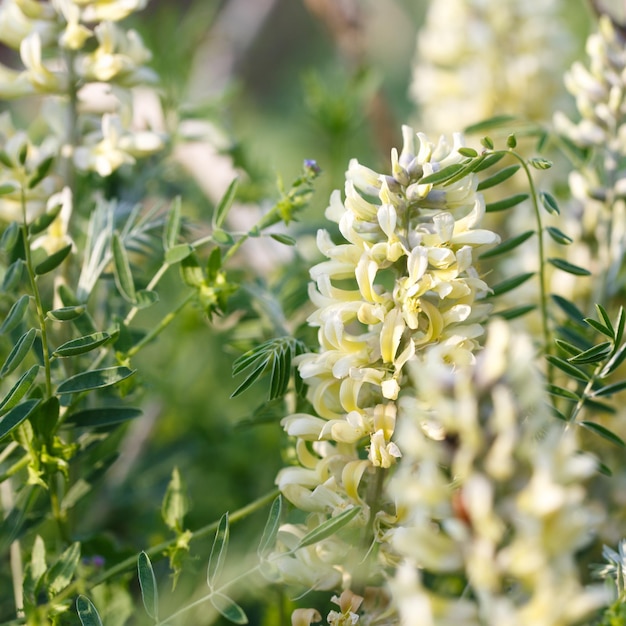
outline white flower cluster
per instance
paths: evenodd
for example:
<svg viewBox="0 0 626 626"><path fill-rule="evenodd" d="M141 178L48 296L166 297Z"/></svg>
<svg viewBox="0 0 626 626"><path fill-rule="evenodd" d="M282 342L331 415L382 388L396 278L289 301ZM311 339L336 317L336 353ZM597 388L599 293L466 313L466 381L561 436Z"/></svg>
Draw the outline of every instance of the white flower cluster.
<svg viewBox="0 0 626 626"><path fill-rule="evenodd" d="M427 359L412 369L416 395L401 397L398 409L398 440L402 442L403 458L390 486L397 505L398 523L388 534L391 544L403 559L390 586L404 626L444 625L561 626L577 623L608 600L605 589L583 587L574 555L591 540L603 513L589 503L583 484L594 473L596 461L579 451L574 429L565 428L550 415L540 379L534 368L534 348L527 337L513 334L504 321L491 323L486 346L474 366L452 368ZM449 596L431 580L460 574L466 593ZM428 571L431 581L426 582L423 573Z"/></svg>
<svg viewBox="0 0 626 626"><path fill-rule="evenodd" d="M300 509L310 513L306 524L283 526L279 538L286 550L293 548L310 528L354 506L363 507L354 524L361 527L366 542L383 543L386 529L394 524L395 513L385 489L386 471L397 463L404 451L395 434L398 399L407 386L406 366L427 352L433 361L455 364L471 363L489 306L479 300L489 292L473 266L473 249L499 240L493 232L476 228L485 210L474 173L446 183L421 182L448 165L463 162L461 136L456 134L452 147L442 139L435 145L424 135L403 127L404 145L400 154L393 149L390 175L379 174L352 160L346 176L345 201L334 191L326 214L338 227L344 242L336 244L325 229L318 233L318 248L327 259L311 269L310 297L316 308L308 322L318 328L319 352L300 356L298 369L307 387L313 414L297 413L282 420L287 433L296 438L297 465L283 469L276 478L281 493ZM348 588L358 572L358 541L345 542L335 536L276 561L285 580L323 589ZM391 556L379 545L379 562L386 563Z"/></svg>
<svg viewBox="0 0 626 626"><path fill-rule="evenodd" d="M132 113L132 88L154 82L157 76L145 65L152 57L136 31L123 29L118 22L133 12L145 7L147 0L4 0L0 6L0 41L18 50L23 68L16 70L0 65L0 98L12 99L33 94L47 95L43 115L51 129L58 137L58 153L71 159L77 169L95 171L102 176L108 176L124 163L133 162L136 157L152 154L163 147L163 139L156 131L131 129ZM92 93L107 94L107 111L101 111L101 97L94 103ZM67 118L70 107L75 108L80 117Z"/></svg>
<svg viewBox="0 0 626 626"><path fill-rule="evenodd" d="M438 0L430 2L424 25L418 35L410 94L417 107L421 124L438 132L446 132L452 119L456 128L461 128L498 114L513 114L533 120L549 120L562 75L564 53L569 47L569 35L565 32L558 16L560 0ZM547 49L560 52L546 56L538 52Z"/></svg>
<svg viewBox="0 0 626 626"><path fill-rule="evenodd" d="M591 256L592 269L603 278L600 282L611 295L624 285L624 278L621 274L622 261L626 248L626 174L623 169L623 160L626 154L626 37L615 26L607 15L601 15L598 31L591 34L587 40L588 68L578 61L565 76L566 87L575 98L580 119L574 123L563 112L557 112L554 117L555 129L577 146L590 150L590 156L580 168L572 171L569 176L569 184L573 197L581 204L572 226L578 228L579 238L590 243L589 250L581 252ZM596 295L596 299L603 297L600 291Z"/></svg>

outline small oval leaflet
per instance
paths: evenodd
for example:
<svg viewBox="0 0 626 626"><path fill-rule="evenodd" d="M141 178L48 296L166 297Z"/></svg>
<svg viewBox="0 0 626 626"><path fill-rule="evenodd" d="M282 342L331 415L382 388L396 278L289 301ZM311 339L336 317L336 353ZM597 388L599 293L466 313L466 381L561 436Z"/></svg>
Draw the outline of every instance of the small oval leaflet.
<svg viewBox="0 0 626 626"><path fill-rule="evenodd" d="M84 595L79 595L76 601L76 609L82 626L102 626L102 622L98 613L92 602Z"/></svg>
<svg viewBox="0 0 626 626"><path fill-rule="evenodd" d="M111 339L111 337L107 332L99 331L64 343L55 350L53 354L58 357L69 357L79 355L93 350L102 345Z"/></svg>
<svg viewBox="0 0 626 626"><path fill-rule="evenodd" d="M225 618L231 622L237 624L248 624L248 619L244 611L237 603L227 596L219 592L211 595L210 599L211 603L216 610Z"/></svg>
<svg viewBox="0 0 626 626"><path fill-rule="evenodd" d="M76 393L104 387L111 386L133 375L136 371L124 366L113 367L83 372L69 378L59 385L57 389L57 394L63 394Z"/></svg>
<svg viewBox="0 0 626 626"><path fill-rule="evenodd" d="M39 275L43 275L55 269L65 260L72 250L72 244L68 244L68 245L49 256L37 265L34 269L35 274Z"/></svg>
<svg viewBox="0 0 626 626"><path fill-rule="evenodd" d="M30 299L28 295L23 295L20 299L15 302L11 308L0 328L0 334L5 334L11 332L22 320L27 310Z"/></svg>
<svg viewBox="0 0 626 626"><path fill-rule="evenodd" d="M143 603L148 616L158 622L158 591L155 577L152 565L149 557L145 551L142 551L138 558L138 575Z"/></svg>
<svg viewBox="0 0 626 626"><path fill-rule="evenodd" d="M40 403L40 399L34 399L32 400L28 400L23 403L16 406L10 411L0 418L0 440L6 436L29 416Z"/></svg>
<svg viewBox="0 0 626 626"><path fill-rule="evenodd" d="M0 403L0 415L6 413L18 404L30 389L39 372L41 366L37 365L33 365L28 371L23 374Z"/></svg>
<svg viewBox="0 0 626 626"><path fill-rule="evenodd" d="M30 350L37 334L37 329L31 328L18 339L2 367L0 371L0 378L3 378L13 371L24 359Z"/></svg>
<svg viewBox="0 0 626 626"><path fill-rule="evenodd" d="M590 276L591 272L584 268L577 266L562 259L556 258L548 258L548 262L557 268L568 273L579 276Z"/></svg>
<svg viewBox="0 0 626 626"><path fill-rule="evenodd" d="M86 305L79 305L63 307L56 309L47 312L46 317L54 321L64 322L65 321L71 321L82 315L86 310Z"/></svg>
<svg viewBox="0 0 626 626"><path fill-rule="evenodd" d="M313 544L333 535L348 524L362 511L360 505L346 510L335 517L329 519L321 524L305 535L297 545L296 550Z"/></svg>

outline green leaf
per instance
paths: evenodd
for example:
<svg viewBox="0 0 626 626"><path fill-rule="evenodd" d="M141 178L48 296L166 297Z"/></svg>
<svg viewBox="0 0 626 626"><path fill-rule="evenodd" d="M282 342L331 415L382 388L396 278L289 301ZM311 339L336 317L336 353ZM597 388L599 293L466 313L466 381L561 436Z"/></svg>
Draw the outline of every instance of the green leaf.
<svg viewBox="0 0 626 626"><path fill-rule="evenodd" d="M615 344L620 345L623 337L626 321L626 317L623 306L620 306L616 322L617 329L615 335Z"/></svg>
<svg viewBox="0 0 626 626"><path fill-rule="evenodd" d="M517 140L515 135L514 134L510 134L507 138L507 146L512 149L516 148L517 144Z"/></svg>
<svg viewBox="0 0 626 626"><path fill-rule="evenodd" d="M190 244L184 243L169 247L165 254L165 262L169 265L173 265L181 261L193 253L194 249Z"/></svg>
<svg viewBox="0 0 626 626"><path fill-rule="evenodd" d="M551 298L568 317L573 321L580 325L584 325L584 317L583 313L579 310L577 306L570 301L566 299L561 296L555 294L551 294Z"/></svg>
<svg viewBox="0 0 626 626"><path fill-rule="evenodd" d="M478 156L478 152L474 149L470 147L463 147L458 149L458 153L465 157L474 158Z"/></svg>
<svg viewBox="0 0 626 626"><path fill-rule="evenodd" d="M583 398L584 407L596 413L600 412L609 414L610 415L615 415L617 412L616 408L608 404L595 400L588 396Z"/></svg>
<svg viewBox="0 0 626 626"><path fill-rule="evenodd" d="M594 391L593 394L594 397L609 396L613 395L625 389L626 389L626 381L622 381L611 384L605 386L601 388Z"/></svg>
<svg viewBox="0 0 626 626"><path fill-rule="evenodd" d="M66 342L57 348L53 353L56 357L70 357L86 353L95 349L109 341L112 337L107 332L100 331L75 339Z"/></svg>
<svg viewBox="0 0 626 626"><path fill-rule="evenodd" d="M14 346L0 370L0 378L3 378L9 374L24 360L31 348L37 335L37 329L30 329L20 337Z"/></svg>
<svg viewBox="0 0 626 626"><path fill-rule="evenodd" d="M345 510L338 515L327 520L306 534L300 541L295 549L299 549L316 543L335 534L353 520L361 511L361 507L357 506Z"/></svg>
<svg viewBox="0 0 626 626"><path fill-rule="evenodd" d="M212 239L216 244L221 245L230 245L234 243L233 237L227 232L221 229L215 229L212 234Z"/></svg>
<svg viewBox="0 0 626 626"><path fill-rule="evenodd" d="M17 243L20 236L20 225L16 222L11 222L5 229L0 240L0 248L6 252L11 252Z"/></svg>
<svg viewBox="0 0 626 626"><path fill-rule="evenodd" d="M516 288L534 276L534 272L523 273L503 281L497 284L492 287L492 293L489 297L498 296Z"/></svg>
<svg viewBox="0 0 626 626"><path fill-rule="evenodd" d="M186 285L193 288L200 288L204 283L204 275L197 258L195 254L192 254L182 259L180 267L181 278Z"/></svg>
<svg viewBox="0 0 626 626"><path fill-rule="evenodd" d="M491 167L497 163L504 158L505 154L503 152L486 155L480 164L476 167L474 171L478 173L478 172L483 171Z"/></svg>
<svg viewBox="0 0 626 626"><path fill-rule="evenodd" d="M117 288L124 299L131 303L136 302L136 297L135 288L127 252L125 248L118 232L116 230L113 234L111 243L114 263L114 275Z"/></svg>
<svg viewBox="0 0 626 626"><path fill-rule="evenodd" d="M184 525L184 518L188 510L188 497L178 468L174 466L171 479L167 487L163 500L161 508L161 515L166 525L172 530L176 532L182 532Z"/></svg>
<svg viewBox="0 0 626 626"><path fill-rule="evenodd" d="M546 359L553 365L570 376L586 383L589 379L589 376L582 370L573 365L566 360L553 355L547 355Z"/></svg>
<svg viewBox="0 0 626 626"><path fill-rule="evenodd" d="M609 316L605 308L601 304L596 304L596 309L598 313L599 318L601 318L605 325L611 332L611 338L615 338L615 331L613 325Z"/></svg>
<svg viewBox="0 0 626 626"><path fill-rule="evenodd" d="M248 374L246 378L231 394L230 398L233 398L239 395L249 388L264 372L268 365L269 364L264 361L250 373Z"/></svg>
<svg viewBox="0 0 626 626"><path fill-rule="evenodd" d="M61 211L63 204L57 204L49 211L38 216L29 224L28 228L30 235L35 235L43 231L57 218Z"/></svg>
<svg viewBox="0 0 626 626"><path fill-rule="evenodd" d="M149 307L155 304L159 301L159 297L157 292L152 290L142 289L137 291L135 295L136 297L135 306L139 309L144 309Z"/></svg>
<svg viewBox="0 0 626 626"><path fill-rule="evenodd" d="M296 245L296 241L294 238L284 234L274 233L270 233L270 237L276 241L285 245L292 246Z"/></svg>
<svg viewBox="0 0 626 626"><path fill-rule="evenodd" d="M542 190L539 194L539 198L541 203L548 213L555 215L559 215L560 211L556 200L550 193Z"/></svg>
<svg viewBox="0 0 626 626"><path fill-rule="evenodd" d="M79 542L74 542L62 553L46 574L46 584L51 595L53 596L59 593L68 586L71 582L79 562L81 551L81 546Z"/></svg>
<svg viewBox="0 0 626 626"><path fill-rule="evenodd" d="M73 393L78 393L94 389L102 388L114 385L132 375L137 371L124 366L116 366L112 367L82 372L67 379L57 387L57 393L61 395Z"/></svg>
<svg viewBox="0 0 626 626"><path fill-rule="evenodd" d="M591 272L584 268L577 266L566 261L562 259L554 258L549 258L547 261L555 267L561 270L574 275L583 276L590 276Z"/></svg>
<svg viewBox="0 0 626 626"><path fill-rule="evenodd" d="M48 174L55 160L55 156L51 155L46 158L39 163L33 175L30 179L28 183L28 189L32 189L38 185Z"/></svg>
<svg viewBox="0 0 626 626"><path fill-rule="evenodd" d="M0 184L0 196L15 192L18 188L15 184L11 183Z"/></svg>
<svg viewBox="0 0 626 626"><path fill-rule="evenodd" d="M231 182L215 210L213 217L213 226L214 230L221 228L229 211L232 206L237 190L239 182L237 177L231 181Z"/></svg>
<svg viewBox="0 0 626 626"><path fill-rule="evenodd" d="M181 214L182 206L181 197L177 196L173 201L169 210L165 227L163 233L163 245L166 252L166 260L167 258L167 253L176 246L180 232L181 226Z"/></svg>
<svg viewBox="0 0 626 626"><path fill-rule="evenodd" d="M51 320L60 322L71 321L84 314L86 310L86 305L78 305L72 306L63 307L46 312L46 317Z"/></svg>
<svg viewBox="0 0 626 626"><path fill-rule="evenodd" d="M552 395L565 398L569 400L575 401L579 401L580 399L579 395L571 391L558 386L557 385L549 384L546 388L547 392Z"/></svg>
<svg viewBox="0 0 626 626"><path fill-rule="evenodd" d="M598 363L604 359L608 355L611 350L611 342L602 342L586 350L575 356L569 358L568 361L571 363L581 364L586 363Z"/></svg>
<svg viewBox="0 0 626 626"><path fill-rule="evenodd" d="M35 266L34 271L36 275L43 275L52 271L58 267L68 257L72 250L72 244L69 244L52 254Z"/></svg>
<svg viewBox="0 0 626 626"><path fill-rule="evenodd" d="M17 405L30 389L39 372L41 366L37 365L34 365L26 372L19 379L0 403L0 415L1 415L7 412Z"/></svg>
<svg viewBox="0 0 626 626"><path fill-rule="evenodd" d="M76 607L79 618L81 622L82 626L102 626L102 621L93 603L84 595L78 595L76 602Z"/></svg>
<svg viewBox="0 0 626 626"><path fill-rule="evenodd" d="M104 407L100 408L87 409L73 413L65 420L64 425L66 426L90 429L105 428L131 420L141 416L142 412L140 409L128 407Z"/></svg>
<svg viewBox="0 0 626 626"><path fill-rule="evenodd" d="M32 400L28 400L23 403L16 406L0 418L0 439L4 438L7 435L27 418L35 409L39 405L40 401L39 399L34 399Z"/></svg>
<svg viewBox="0 0 626 626"><path fill-rule="evenodd" d="M597 321L592 318L585 318L584 321L590 326L599 332L605 335L611 339L613 339L613 331L600 322Z"/></svg>
<svg viewBox="0 0 626 626"><path fill-rule="evenodd" d="M227 620L235 624L248 624L248 619L242 608L235 602L227 596L219 592L210 595L210 599L211 603L216 610Z"/></svg>
<svg viewBox="0 0 626 626"><path fill-rule="evenodd" d="M509 197L502 200L486 204L485 208L486 212L496 212L506 210L515 206L523 202L529 198L529 194L525 193L521 193Z"/></svg>
<svg viewBox="0 0 626 626"><path fill-rule="evenodd" d="M7 269L3 278L2 283L1 291L10 292L18 285L22 278L26 264L22 259L16 259Z"/></svg>
<svg viewBox="0 0 626 626"><path fill-rule="evenodd" d="M479 259L491 258L507 252L515 248L523 243L533 235L535 234L534 229L523 233L515 237L509 239L479 255Z"/></svg>
<svg viewBox="0 0 626 626"><path fill-rule="evenodd" d="M258 559L264 559L270 554L274 546L280 524L282 511L282 497L279 495L273 502L271 506L269 515L265 525L264 529L257 551Z"/></svg>
<svg viewBox="0 0 626 626"><path fill-rule="evenodd" d="M465 164L456 163L447 166L440 170L422 178L422 179L418 181L420 185L423 184L441 184L450 179L465 168Z"/></svg>
<svg viewBox="0 0 626 626"><path fill-rule="evenodd" d="M494 145L493 141L490 137L486 136L480 140L481 145L490 150L494 150Z"/></svg>
<svg viewBox="0 0 626 626"><path fill-rule="evenodd" d="M0 328L0 334L7 334L17 327L22 320L28 307L30 299L28 295L23 295L20 299L15 302L11 308Z"/></svg>
<svg viewBox="0 0 626 626"><path fill-rule="evenodd" d="M210 589L213 589L216 581L222 571L226 556L229 540L229 522L228 511L220 519L212 547L207 568L207 583Z"/></svg>
<svg viewBox="0 0 626 626"><path fill-rule="evenodd" d="M147 615L158 622L158 590L152 565L149 557L145 551L142 551L138 558L138 574L142 598Z"/></svg>
<svg viewBox="0 0 626 626"><path fill-rule="evenodd" d="M575 356L581 353L583 350L570 343L564 340L560 339L555 339L555 344L562 350L566 353Z"/></svg>
<svg viewBox="0 0 626 626"><path fill-rule="evenodd" d="M548 169L552 167L553 163L547 159L540 157L535 157L528 160L528 164L535 169L544 170Z"/></svg>
<svg viewBox="0 0 626 626"><path fill-rule="evenodd" d="M611 442L618 446L622 447L626 447L626 443L616 434L607 428L599 424L592 422L586 421L582 421L577 423L578 424Z"/></svg>
<svg viewBox="0 0 626 626"><path fill-rule="evenodd" d="M552 239L556 242L563 245L568 245L572 243L573 239L564 233L556 227L548 226L546 230Z"/></svg>
<svg viewBox="0 0 626 626"><path fill-rule="evenodd" d="M515 164L502 169L491 176L481 181L478 185L477 190L480 191L490 188L497 185L511 177L519 170L521 166L517 164Z"/></svg>
<svg viewBox="0 0 626 626"><path fill-rule="evenodd" d="M529 304L531 305L523 305L496 312L493 314L506 320L511 320L522 316L536 309L536 305Z"/></svg>
<svg viewBox="0 0 626 626"><path fill-rule="evenodd" d="M465 133L470 134L481 133L487 130L498 128L504 125L507 125L516 120L515 116L509 115L497 115L480 122L467 126L464 130Z"/></svg>
<svg viewBox="0 0 626 626"><path fill-rule="evenodd" d="M626 342L620 346L620 348L611 357L598 376L601 378L606 378L611 374L623 363L626 358Z"/></svg>

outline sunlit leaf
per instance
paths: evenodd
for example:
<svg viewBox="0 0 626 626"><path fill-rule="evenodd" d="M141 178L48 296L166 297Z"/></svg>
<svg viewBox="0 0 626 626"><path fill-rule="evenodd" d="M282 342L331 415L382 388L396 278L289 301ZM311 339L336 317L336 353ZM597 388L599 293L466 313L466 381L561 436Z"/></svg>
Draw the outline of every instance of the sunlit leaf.
<svg viewBox="0 0 626 626"><path fill-rule="evenodd" d="M316 543L324 539L333 535L350 523L361 511L361 507L357 506L343 511L338 515L327 520L306 534L297 545L296 550Z"/></svg>
<svg viewBox="0 0 626 626"><path fill-rule="evenodd" d="M542 157L535 157L528 159L528 164L532 167L536 169L543 170L551 168L553 164L551 161Z"/></svg>
<svg viewBox="0 0 626 626"><path fill-rule="evenodd" d="M229 522L228 511L220 519L210 554L207 570L207 584L212 590L223 568L228 548L229 540Z"/></svg>
<svg viewBox="0 0 626 626"><path fill-rule="evenodd" d="M237 177L231 181L231 182L215 210L213 217L213 226L215 230L221 228L232 205L236 194L239 182Z"/></svg>
<svg viewBox="0 0 626 626"><path fill-rule="evenodd" d="M28 228L30 235L35 235L43 231L57 218L61 211L63 204L56 204L52 209L38 216L29 224Z"/></svg>
<svg viewBox="0 0 626 626"><path fill-rule="evenodd" d="M184 527L184 518L188 510L188 497L178 468L174 467L171 478L166 490L161 507L161 514L164 521L167 526L174 531L181 532Z"/></svg>
<svg viewBox="0 0 626 626"><path fill-rule="evenodd" d="M623 363L626 358L626 342L620 346L620 347L615 353L609 360L602 370L599 375L600 378L606 378L611 374Z"/></svg>
<svg viewBox="0 0 626 626"><path fill-rule="evenodd" d="M86 310L86 305L76 305L74 306L69 306L56 309L47 312L46 317L51 320L60 322L71 321L84 314Z"/></svg>
<svg viewBox="0 0 626 626"><path fill-rule="evenodd" d="M458 149L458 153L466 157L473 158L478 156L478 152L474 149L470 147L462 147Z"/></svg>
<svg viewBox="0 0 626 626"><path fill-rule="evenodd" d="M606 396L610 396L615 394L625 389L626 389L626 380L607 385L601 388L594 391L593 394L595 397Z"/></svg>
<svg viewBox="0 0 626 626"><path fill-rule="evenodd" d="M505 157L505 153L501 152L486 155L475 169L474 171L478 173L479 172L488 169L497 163Z"/></svg>
<svg viewBox="0 0 626 626"><path fill-rule="evenodd" d="M585 322L590 326L599 332L612 339L614 338L614 334L613 330L608 328L603 324L599 322L592 318L585 318Z"/></svg>
<svg viewBox="0 0 626 626"><path fill-rule="evenodd" d="M138 575L144 607L148 616L158 622L158 590L156 580L150 559L146 552L142 551L138 557Z"/></svg>
<svg viewBox="0 0 626 626"><path fill-rule="evenodd" d="M165 256L165 262L169 265L173 265L181 261L193 253L193 248L190 244L184 243L173 246L166 251Z"/></svg>
<svg viewBox="0 0 626 626"><path fill-rule="evenodd" d="M103 388L109 386L114 385L134 374L137 371L124 366L117 366L113 367L82 372L67 379L57 387L57 393L62 394L77 393L99 388Z"/></svg>
<svg viewBox="0 0 626 626"><path fill-rule="evenodd" d="M81 546L79 542L74 542L62 553L46 574L46 584L51 594L54 595L58 594L70 584L72 580L80 559L81 550Z"/></svg>
<svg viewBox="0 0 626 626"><path fill-rule="evenodd" d="M424 177L419 182L419 184L439 184L443 183L454 176L460 171L464 169L464 164L457 163L446 166L439 171Z"/></svg>
<svg viewBox="0 0 626 626"><path fill-rule="evenodd" d="M539 198L542 205L548 213L555 215L559 215L560 211L556 200L550 193L542 190L539 194Z"/></svg>
<svg viewBox="0 0 626 626"><path fill-rule="evenodd" d="M292 246L296 245L296 241L294 238L284 234L276 233L270 233L270 237L276 241L285 245Z"/></svg>

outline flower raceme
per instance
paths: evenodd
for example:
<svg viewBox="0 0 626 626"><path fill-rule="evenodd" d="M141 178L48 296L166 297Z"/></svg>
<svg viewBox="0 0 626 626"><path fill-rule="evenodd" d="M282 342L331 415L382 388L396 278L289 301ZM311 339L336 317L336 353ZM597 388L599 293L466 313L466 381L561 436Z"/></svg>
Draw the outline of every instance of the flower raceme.
<svg viewBox="0 0 626 626"><path fill-rule="evenodd" d="M338 190L333 193L325 216L337 224L344 241L336 244L327 230L318 232L318 248L326 259L311 269L310 299L316 308L307 321L318 329L319 352L299 356L298 367L313 409L312 414L297 413L283 419L285 431L296 438L298 465L282 469L276 480L284 496L302 510L309 511L317 522L353 506L361 506L360 523L375 535L367 540L382 541L383 528L393 523L394 513L382 486L382 471L395 465L402 456L402 447L394 438L397 408L396 401L409 386L405 367L427 352L432 358L452 365L472 363L489 306L480 300L490 291L473 266L474 249L499 242L497 234L477 227L485 211L482 195L477 192L477 177L471 173L449 184L421 182L448 165L464 162L461 134L454 135L452 146L443 138L436 144L405 126L403 151L392 150L390 175L380 174L352 160L346 175L344 202ZM329 589L328 551L320 544L310 547L325 552L319 579L310 583ZM278 565L285 575L294 566L287 562L299 558L297 552ZM342 573L344 585L351 574L334 561L333 568Z"/></svg>

